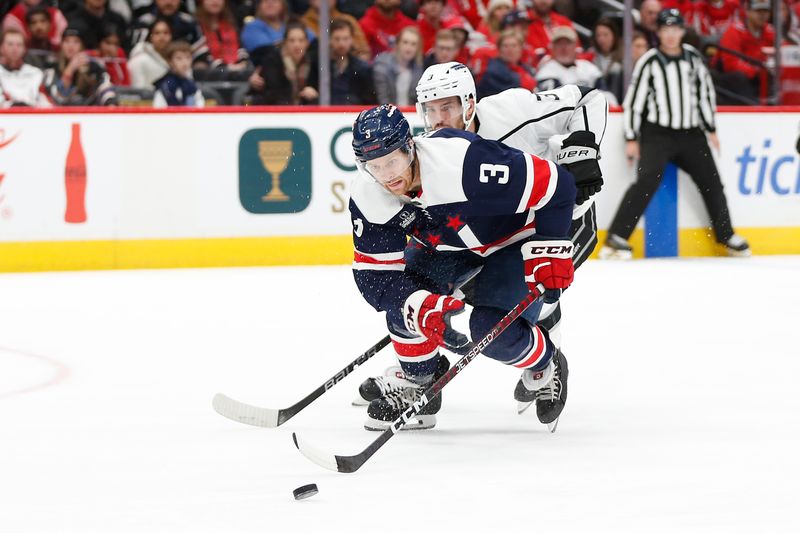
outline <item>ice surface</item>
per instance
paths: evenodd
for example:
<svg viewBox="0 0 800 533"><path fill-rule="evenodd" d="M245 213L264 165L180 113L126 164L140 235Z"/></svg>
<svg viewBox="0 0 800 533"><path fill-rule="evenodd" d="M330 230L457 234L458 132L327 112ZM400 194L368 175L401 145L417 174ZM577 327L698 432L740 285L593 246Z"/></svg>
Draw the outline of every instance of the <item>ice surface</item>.
<svg viewBox="0 0 800 533"><path fill-rule="evenodd" d="M518 417L512 393L519 371L480 357L447 386L436 430L397 435L355 475L329 473L303 458L292 443L291 431L334 453L355 454L376 436L361 429L365 410L348 405L360 381L394 362L388 348L280 429L263 429L237 424L214 413L210 400L217 391L260 405L283 408L300 399L384 335L382 318L360 299L347 267L137 271L1 275L0 280L0 532L183 532L364 531L406 531L437 528L441 531L631 532L798 531L800 483L800 350L797 345L800 311L800 257L748 259L653 260L624 263L590 262L579 270L575 284L564 297L564 350L570 362L570 396L557 433L549 434L531 411ZM309 500L295 502L291 489L314 482L321 492Z"/></svg>

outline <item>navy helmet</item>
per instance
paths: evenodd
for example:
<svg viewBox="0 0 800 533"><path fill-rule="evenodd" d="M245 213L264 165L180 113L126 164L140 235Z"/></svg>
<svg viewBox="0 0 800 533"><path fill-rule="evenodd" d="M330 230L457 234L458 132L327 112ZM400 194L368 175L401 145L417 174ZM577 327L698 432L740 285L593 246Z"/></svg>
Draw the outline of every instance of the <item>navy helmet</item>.
<svg viewBox="0 0 800 533"><path fill-rule="evenodd" d="M384 104L361 112L353 124L353 136L352 145L355 156L358 161L368 161L388 154L400 148L410 149L411 141L411 131L408 123L400 110L394 105Z"/></svg>

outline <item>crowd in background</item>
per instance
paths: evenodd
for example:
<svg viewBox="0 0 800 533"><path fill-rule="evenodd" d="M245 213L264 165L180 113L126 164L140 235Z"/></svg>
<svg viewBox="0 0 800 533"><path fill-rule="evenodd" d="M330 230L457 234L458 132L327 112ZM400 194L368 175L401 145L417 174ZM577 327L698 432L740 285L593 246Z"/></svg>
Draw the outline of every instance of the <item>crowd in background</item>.
<svg viewBox="0 0 800 533"><path fill-rule="evenodd" d="M277 105L305 105L319 103L318 49L319 1L329 1L330 91L332 105L391 103L408 106L415 103L415 87L426 65L456 60L469 66L477 81L479 99L515 86L540 91L571 83L595 87L606 92L611 104L623 101L622 13L585 0L251 0L22 0L17 3L0 0L3 30L0 45L0 106L117 105L124 95L141 94L155 106L204 106L209 88L221 82L242 89L234 103ZM769 92L775 53L770 1L740 0L638 0L633 47L633 61L657 44L656 17L662 8L677 7L684 15L689 31L686 40L707 56L718 89L723 86L720 103L735 104L764 102ZM783 44L800 44L800 0L780 0ZM591 27L590 35L577 32Z"/></svg>

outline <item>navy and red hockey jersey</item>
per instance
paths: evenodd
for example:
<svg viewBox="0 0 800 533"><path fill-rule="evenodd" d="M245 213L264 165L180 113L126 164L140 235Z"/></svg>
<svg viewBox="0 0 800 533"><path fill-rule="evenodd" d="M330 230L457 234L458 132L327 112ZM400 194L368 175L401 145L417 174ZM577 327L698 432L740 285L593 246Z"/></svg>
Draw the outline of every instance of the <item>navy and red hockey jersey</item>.
<svg viewBox="0 0 800 533"><path fill-rule="evenodd" d="M535 234L556 238L567 238L575 199L574 178L565 170L552 162L462 130L444 129L414 138L419 165L422 191L414 198L395 196L367 175L359 174L352 184L350 207L355 251L353 265L355 280L364 298L377 310L398 312L407 297L420 288L412 276L405 274L404 252L410 235L414 244L446 252L466 251L481 256L487 256L504 247L529 239Z"/></svg>

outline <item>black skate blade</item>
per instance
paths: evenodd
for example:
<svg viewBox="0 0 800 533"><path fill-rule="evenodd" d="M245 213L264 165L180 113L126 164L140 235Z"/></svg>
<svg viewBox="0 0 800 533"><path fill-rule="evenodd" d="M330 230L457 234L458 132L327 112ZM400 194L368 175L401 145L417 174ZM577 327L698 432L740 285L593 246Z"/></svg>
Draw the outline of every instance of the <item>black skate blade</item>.
<svg viewBox="0 0 800 533"><path fill-rule="evenodd" d="M552 422L547 424L548 429L550 433L555 433L557 428L560 418L561 417L557 418Z"/></svg>
<svg viewBox="0 0 800 533"><path fill-rule="evenodd" d="M436 420L435 415L418 415L412 418L405 426L401 428L401 432L422 430L431 429L436 426ZM379 421L372 419L368 419L364 425L364 429L377 432L384 431L390 428L392 423L391 421Z"/></svg>

